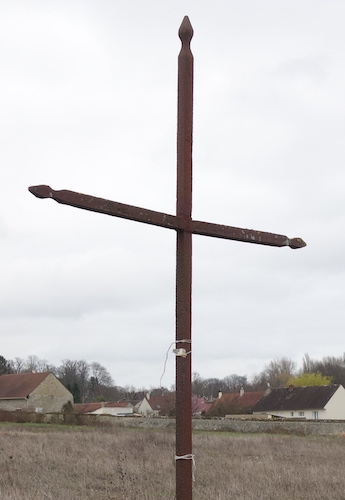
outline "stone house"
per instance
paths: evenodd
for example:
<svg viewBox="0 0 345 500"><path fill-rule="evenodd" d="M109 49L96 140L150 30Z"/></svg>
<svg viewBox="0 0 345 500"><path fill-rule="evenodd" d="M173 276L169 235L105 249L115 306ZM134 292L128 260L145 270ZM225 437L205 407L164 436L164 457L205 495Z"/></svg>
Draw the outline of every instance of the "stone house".
<svg viewBox="0 0 345 500"><path fill-rule="evenodd" d="M31 411L47 413L56 412L61 412L63 406L70 401L73 405L73 396L59 380L50 372L45 372L41 373L33 373L5 374L0 376L0 410L15 411L23 410L24 411Z"/></svg>
<svg viewBox="0 0 345 500"><path fill-rule="evenodd" d="M284 388L269 389L253 408L253 414L264 414L278 417L320 420L345 420L345 388L341 385L309 386L297 387L291 386Z"/></svg>

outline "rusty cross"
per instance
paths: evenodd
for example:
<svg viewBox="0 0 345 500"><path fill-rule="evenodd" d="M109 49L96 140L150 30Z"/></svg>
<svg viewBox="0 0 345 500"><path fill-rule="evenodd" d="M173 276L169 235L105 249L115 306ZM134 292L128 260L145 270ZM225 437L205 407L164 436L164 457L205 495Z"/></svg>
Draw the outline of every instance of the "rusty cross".
<svg viewBox="0 0 345 500"><path fill-rule="evenodd" d="M191 308L192 258L192 234L197 234L238 241L280 247L301 248L306 245L301 238L289 238L282 235L192 220L192 144L193 110L193 57L190 47L193 31L189 18L185 15L179 30L179 37L181 41L181 49L178 59L178 98L177 143L177 194L176 215L171 215L66 190L55 191L48 186L42 185L29 187L29 191L39 198L51 198L60 203L83 209L175 230L177 234L176 255L176 347L182 355L176 355L176 500L192 500L192 470L194 459L192 452L191 376Z"/></svg>

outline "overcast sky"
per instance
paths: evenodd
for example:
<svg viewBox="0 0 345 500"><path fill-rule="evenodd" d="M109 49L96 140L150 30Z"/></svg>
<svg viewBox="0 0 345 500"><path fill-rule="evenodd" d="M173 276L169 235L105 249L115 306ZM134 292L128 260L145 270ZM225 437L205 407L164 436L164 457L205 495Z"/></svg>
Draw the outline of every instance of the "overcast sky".
<svg viewBox="0 0 345 500"><path fill-rule="evenodd" d="M223 377L235 373L251 377L273 359L286 356L301 364L304 352L319 360L326 355L340 356L344 353L345 231L344 189L345 67L345 3L341 0L260 0L183 1L49 0L0 0L1 199L0 212L1 263L0 312L1 354L8 360L33 354L58 366L64 358L99 362L108 369L117 385L158 387L167 350L175 336L175 232L77 209L34 197L26 190L30 185L47 184L54 189L67 189L173 214L176 200L176 111L177 58L181 46L177 33L183 17L188 15L195 31L192 46L195 62L193 205L193 219L301 237L309 244L305 249L275 248L197 236L193 236L193 369L203 377ZM174 382L175 358L170 351L162 384L168 387Z"/></svg>

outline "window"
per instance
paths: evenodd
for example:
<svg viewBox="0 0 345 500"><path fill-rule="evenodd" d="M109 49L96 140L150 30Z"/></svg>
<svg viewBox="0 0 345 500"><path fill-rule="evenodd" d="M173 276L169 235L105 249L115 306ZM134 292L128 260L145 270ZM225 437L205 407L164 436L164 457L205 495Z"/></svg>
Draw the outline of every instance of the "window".
<svg viewBox="0 0 345 500"><path fill-rule="evenodd" d="M312 411L312 418L317 420L319 417L318 411Z"/></svg>
<svg viewBox="0 0 345 500"><path fill-rule="evenodd" d="M304 411L299 411L298 414L299 417L303 417L304 415Z"/></svg>
<svg viewBox="0 0 345 500"><path fill-rule="evenodd" d="M294 412L290 412L290 416L293 417L294 416Z"/></svg>

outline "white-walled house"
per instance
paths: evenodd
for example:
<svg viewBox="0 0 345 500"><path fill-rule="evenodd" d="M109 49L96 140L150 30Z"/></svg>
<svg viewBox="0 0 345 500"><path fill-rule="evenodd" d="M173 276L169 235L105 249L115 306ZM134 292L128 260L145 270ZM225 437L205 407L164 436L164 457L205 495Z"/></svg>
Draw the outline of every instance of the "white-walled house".
<svg viewBox="0 0 345 500"><path fill-rule="evenodd" d="M269 389L253 408L253 414L265 414L285 418L298 418L319 420L345 420L345 388L341 385L328 385L326 386L310 386L298 387L290 386L285 388Z"/></svg>
<svg viewBox="0 0 345 500"><path fill-rule="evenodd" d="M149 397L145 396L142 401L140 401L135 408L135 411L139 414L146 417L158 416L159 412L158 411L153 409L150 404L149 401Z"/></svg>
<svg viewBox="0 0 345 500"><path fill-rule="evenodd" d="M171 393L160 395L152 395L148 393L141 402L136 405L135 410L137 413L147 417L166 416L170 416L174 414L175 406L175 393Z"/></svg>

